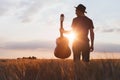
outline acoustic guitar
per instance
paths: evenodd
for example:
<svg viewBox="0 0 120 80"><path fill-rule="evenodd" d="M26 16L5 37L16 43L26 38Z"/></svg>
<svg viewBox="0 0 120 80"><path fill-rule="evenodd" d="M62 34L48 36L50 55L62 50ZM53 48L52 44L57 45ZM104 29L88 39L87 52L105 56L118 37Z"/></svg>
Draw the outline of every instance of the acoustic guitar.
<svg viewBox="0 0 120 80"><path fill-rule="evenodd" d="M57 37L56 44L57 45L54 51L54 55L58 58L64 59L69 57L71 55L71 51L69 47L69 40L64 36L62 32L60 32L60 36L58 39ZM62 28L63 30L63 28L64 14L61 14L60 17L60 28Z"/></svg>

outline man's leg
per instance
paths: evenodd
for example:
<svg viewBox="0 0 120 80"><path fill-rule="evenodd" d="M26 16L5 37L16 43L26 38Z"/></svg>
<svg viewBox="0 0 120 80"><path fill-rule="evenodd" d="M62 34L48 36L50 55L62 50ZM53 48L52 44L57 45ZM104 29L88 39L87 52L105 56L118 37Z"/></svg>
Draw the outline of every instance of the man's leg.
<svg viewBox="0 0 120 80"><path fill-rule="evenodd" d="M73 53L73 59L75 62L80 60L80 55L81 53L80 48L78 43L74 42L72 47Z"/></svg>
<svg viewBox="0 0 120 80"><path fill-rule="evenodd" d="M83 46L82 53L82 60L86 62L89 62L90 58L90 54L89 43L87 43Z"/></svg>
<svg viewBox="0 0 120 80"><path fill-rule="evenodd" d="M82 60L85 62L89 62L90 58L90 52L84 51L82 53Z"/></svg>
<svg viewBox="0 0 120 80"><path fill-rule="evenodd" d="M79 66L81 52L80 50L79 43L75 43L75 41L72 46L73 54L74 67L74 80L80 80L78 76L79 76L79 68L78 64Z"/></svg>

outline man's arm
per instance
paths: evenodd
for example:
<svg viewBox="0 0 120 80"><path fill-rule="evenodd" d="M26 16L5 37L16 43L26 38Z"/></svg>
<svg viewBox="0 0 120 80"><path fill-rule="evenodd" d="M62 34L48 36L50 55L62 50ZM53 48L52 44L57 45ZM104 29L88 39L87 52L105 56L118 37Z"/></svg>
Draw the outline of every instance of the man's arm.
<svg viewBox="0 0 120 80"><path fill-rule="evenodd" d="M73 19L71 27L72 27L72 30L64 30L64 28L60 28L60 32L64 33L68 33L68 34L72 32L73 30L74 25L75 27L75 20Z"/></svg>
<svg viewBox="0 0 120 80"><path fill-rule="evenodd" d="M91 53L94 49L94 31L92 27L90 30L90 40L91 42L90 49Z"/></svg>

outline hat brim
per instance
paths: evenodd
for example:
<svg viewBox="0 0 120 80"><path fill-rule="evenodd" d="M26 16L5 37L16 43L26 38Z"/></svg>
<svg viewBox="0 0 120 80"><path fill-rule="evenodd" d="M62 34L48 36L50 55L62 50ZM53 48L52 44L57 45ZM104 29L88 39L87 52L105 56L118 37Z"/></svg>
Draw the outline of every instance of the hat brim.
<svg viewBox="0 0 120 80"><path fill-rule="evenodd" d="M77 7L74 6L74 8L78 9L77 8ZM87 13L85 10L84 13Z"/></svg>

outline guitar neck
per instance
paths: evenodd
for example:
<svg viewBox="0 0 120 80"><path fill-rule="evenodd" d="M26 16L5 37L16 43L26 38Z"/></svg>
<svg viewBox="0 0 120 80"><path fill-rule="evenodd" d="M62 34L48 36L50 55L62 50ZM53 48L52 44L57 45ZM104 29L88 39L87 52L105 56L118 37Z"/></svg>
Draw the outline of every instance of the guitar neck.
<svg viewBox="0 0 120 80"><path fill-rule="evenodd" d="M60 28L63 29L63 24L64 18L64 14L61 14L60 17ZM63 37L63 33L61 31L60 33L60 37Z"/></svg>
<svg viewBox="0 0 120 80"><path fill-rule="evenodd" d="M60 28L63 29L63 21L60 21ZM63 37L63 33L61 31L60 33L60 37Z"/></svg>

